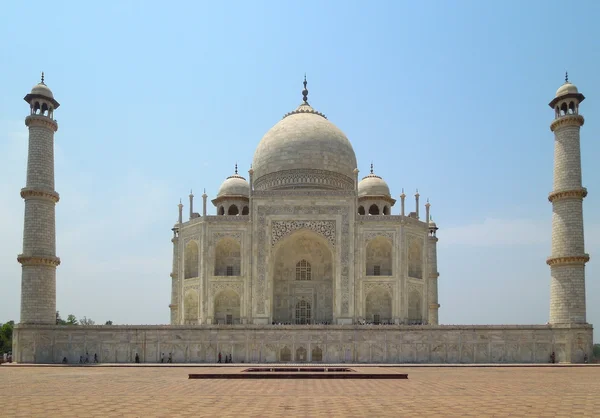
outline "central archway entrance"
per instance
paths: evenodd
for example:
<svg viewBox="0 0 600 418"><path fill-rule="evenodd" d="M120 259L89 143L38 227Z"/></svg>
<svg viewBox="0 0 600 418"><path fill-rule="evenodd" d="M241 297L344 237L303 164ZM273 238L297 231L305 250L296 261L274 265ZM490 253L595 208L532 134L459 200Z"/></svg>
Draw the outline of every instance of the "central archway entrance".
<svg viewBox="0 0 600 418"><path fill-rule="evenodd" d="M272 304L272 321L277 323L298 325L332 323L333 319L334 270L333 253L329 243L320 235L310 230L298 230L278 243L273 252L274 256L270 266L273 293Z"/></svg>

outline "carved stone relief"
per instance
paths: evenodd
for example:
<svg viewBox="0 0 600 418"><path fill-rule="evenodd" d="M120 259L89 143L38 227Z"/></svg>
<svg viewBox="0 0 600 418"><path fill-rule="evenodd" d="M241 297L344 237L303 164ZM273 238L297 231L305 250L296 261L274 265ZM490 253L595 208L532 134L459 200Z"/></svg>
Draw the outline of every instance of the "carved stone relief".
<svg viewBox="0 0 600 418"><path fill-rule="evenodd" d="M257 242L258 246L257 263L257 272L256 285L253 290L258 314L265 314L265 307L267 284L267 271L266 260L269 247L267 247L268 233L267 228L268 216L275 215L289 215L293 216L312 215L341 215L341 229L342 237L348 237L350 225L349 224L349 208L342 206L259 206L257 210ZM349 309L350 283L349 274L350 244L350 239L341 239L341 255L340 264L341 284L340 288L341 294L341 315L349 315Z"/></svg>
<svg viewBox="0 0 600 418"><path fill-rule="evenodd" d="M293 232L300 229L309 229L325 237L332 246L335 246L336 240L336 236L335 221L311 221L296 220L292 221L276 221L272 222L271 237L271 245L273 246L280 240L291 234Z"/></svg>

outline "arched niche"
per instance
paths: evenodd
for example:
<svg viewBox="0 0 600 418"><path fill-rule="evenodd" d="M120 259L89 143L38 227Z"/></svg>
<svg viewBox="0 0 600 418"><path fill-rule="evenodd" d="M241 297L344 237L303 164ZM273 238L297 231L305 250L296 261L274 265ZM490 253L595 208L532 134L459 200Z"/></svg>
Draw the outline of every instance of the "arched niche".
<svg viewBox="0 0 600 418"><path fill-rule="evenodd" d="M199 306L198 293L195 289L190 289L185 291L184 298L184 324L196 324L198 321L198 308Z"/></svg>
<svg viewBox="0 0 600 418"><path fill-rule="evenodd" d="M359 206L358 210L358 214L361 215L365 215L365 210L364 206L360 205L362 206Z"/></svg>
<svg viewBox="0 0 600 418"><path fill-rule="evenodd" d="M367 293L365 300L365 316L368 321L378 324L379 323L390 323L392 320L392 296L388 290L382 287L375 287Z"/></svg>
<svg viewBox="0 0 600 418"><path fill-rule="evenodd" d="M184 277L185 279L198 277L199 265L199 249L196 241L191 240L187 243L185 247L184 258Z"/></svg>
<svg viewBox="0 0 600 418"><path fill-rule="evenodd" d="M240 297L233 289L225 289L216 295L214 301L214 316L216 324L239 324L240 322L241 304Z"/></svg>
<svg viewBox="0 0 600 418"><path fill-rule="evenodd" d="M301 229L296 231L279 241L273 250L273 255L270 267L273 293L272 304L272 320L277 323L284 323L295 324L297 320L306 321L306 317L302 319L296 317L299 311L295 308L301 300L310 305L310 323L333 323L334 268L332 248L324 237L310 230Z"/></svg>
<svg viewBox="0 0 600 418"><path fill-rule="evenodd" d="M234 204L233 204L229 206L228 211L228 215L234 215L232 216L239 215L239 211L238 207Z"/></svg>
<svg viewBox="0 0 600 418"><path fill-rule="evenodd" d="M215 246L215 252L214 275L217 276L241 276L241 246L239 242L233 238L225 237L218 241Z"/></svg>
<svg viewBox="0 0 600 418"><path fill-rule="evenodd" d="M423 258L422 241L416 238L409 239L408 256L408 276L413 278L422 279L422 268Z"/></svg>
<svg viewBox="0 0 600 418"><path fill-rule="evenodd" d="M380 213L379 208L376 204L372 204L369 208L369 215L379 215Z"/></svg>
<svg viewBox="0 0 600 418"><path fill-rule="evenodd" d="M384 237L377 237L368 241L366 249L366 276L391 276L393 273L392 269L393 249L391 239Z"/></svg>
<svg viewBox="0 0 600 418"><path fill-rule="evenodd" d="M242 215L249 215L249 208L248 206L244 206L242 210Z"/></svg>
<svg viewBox="0 0 600 418"><path fill-rule="evenodd" d="M410 322L414 322L418 323L422 322L422 304L421 297L420 293L416 290L409 291L408 300L408 319Z"/></svg>

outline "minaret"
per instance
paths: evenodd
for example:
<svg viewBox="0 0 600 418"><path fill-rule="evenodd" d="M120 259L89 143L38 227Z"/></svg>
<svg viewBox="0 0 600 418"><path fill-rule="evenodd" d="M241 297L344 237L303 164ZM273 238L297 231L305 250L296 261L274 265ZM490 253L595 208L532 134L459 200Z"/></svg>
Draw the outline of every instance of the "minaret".
<svg viewBox="0 0 600 418"><path fill-rule="evenodd" d="M548 198L552 205L553 214L552 223L552 241L551 256L546 260L551 270L550 305L550 324L586 323L585 264L590 258L584 249L584 234L582 204L587 191L582 185L580 141L580 128L584 123L584 119L579 113L579 105L585 98L565 76L565 83L556 91L556 96L549 104L555 111L555 118L550 127L555 136L554 159L554 174L553 189Z"/></svg>
<svg viewBox="0 0 600 418"><path fill-rule="evenodd" d="M439 228L431 218L428 225L429 232L428 237L429 242L427 248L428 248L429 270L428 307L428 321L429 325L439 325L438 312L440 305L438 302L438 281L439 273L437 269L437 245L438 239L436 235Z"/></svg>
<svg viewBox="0 0 600 418"><path fill-rule="evenodd" d="M59 106L51 91L44 83L44 73L42 79L23 99L30 105L30 115L26 117L25 123L29 130L29 140L26 187L21 190L21 196L25 202L23 244L23 251L17 258L22 267L21 310L20 323L25 324L56 324L56 268L60 263L60 259L56 257L55 222L55 206L59 199L59 195L54 189L54 134L58 128L57 122L53 119L53 113Z"/></svg>

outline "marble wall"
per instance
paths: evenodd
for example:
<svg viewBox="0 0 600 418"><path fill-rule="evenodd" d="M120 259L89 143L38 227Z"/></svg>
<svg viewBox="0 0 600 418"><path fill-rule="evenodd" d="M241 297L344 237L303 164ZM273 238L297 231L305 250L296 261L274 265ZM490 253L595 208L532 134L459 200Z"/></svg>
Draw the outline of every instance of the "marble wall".
<svg viewBox="0 0 600 418"><path fill-rule="evenodd" d="M64 356L71 363L77 363L88 352L91 360L96 352L102 363L132 363L137 352L142 362L153 363L159 362L161 353L172 354L174 363L203 363L216 361L219 352L232 355L234 362L277 362L291 357L291 361L312 361L321 358L323 362L374 363L547 363L553 350L559 362L582 363L585 353L590 358L592 351L592 325L573 325L566 327L544 325L520 326L339 326L263 326L259 325L205 326L63 326L17 325L14 332L13 349L15 360L22 363L60 363Z"/></svg>

